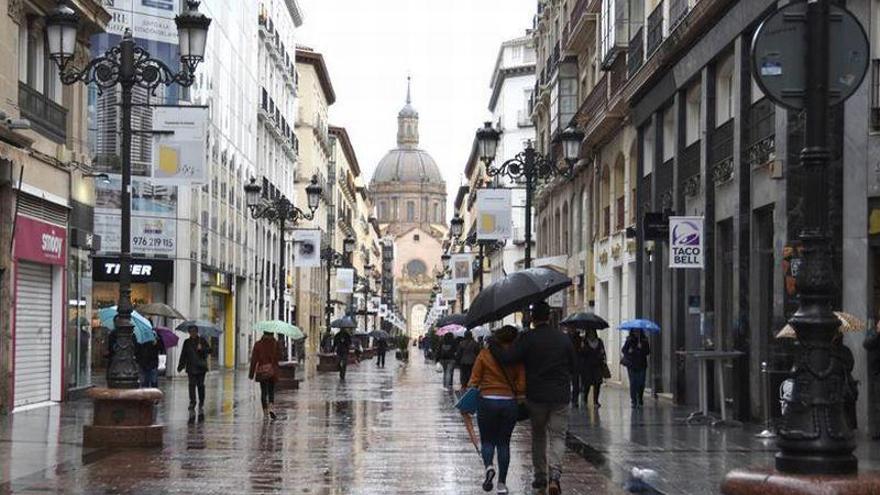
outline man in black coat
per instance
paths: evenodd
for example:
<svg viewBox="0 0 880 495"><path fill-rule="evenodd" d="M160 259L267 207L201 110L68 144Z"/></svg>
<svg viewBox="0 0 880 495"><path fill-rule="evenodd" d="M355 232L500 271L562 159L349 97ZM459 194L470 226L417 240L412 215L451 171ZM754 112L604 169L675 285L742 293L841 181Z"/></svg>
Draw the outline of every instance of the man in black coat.
<svg viewBox="0 0 880 495"><path fill-rule="evenodd" d="M189 338L185 340L181 349L178 367L178 372L186 371L188 377L189 395L189 411L194 411L197 404L196 399L198 394L198 410L200 415L204 414L205 390L205 375L208 370L208 363L207 359L210 352L208 341L199 335L197 327L189 327Z"/></svg>
<svg viewBox="0 0 880 495"><path fill-rule="evenodd" d="M336 354L337 354L340 377L341 381L345 379L349 355L352 345L352 339L350 334L344 329L340 329L333 339L333 348Z"/></svg>
<svg viewBox="0 0 880 495"><path fill-rule="evenodd" d="M383 339L378 339L376 346L377 352L377 367L383 368L385 367L386 353L388 350L388 343L386 339L382 338Z"/></svg>

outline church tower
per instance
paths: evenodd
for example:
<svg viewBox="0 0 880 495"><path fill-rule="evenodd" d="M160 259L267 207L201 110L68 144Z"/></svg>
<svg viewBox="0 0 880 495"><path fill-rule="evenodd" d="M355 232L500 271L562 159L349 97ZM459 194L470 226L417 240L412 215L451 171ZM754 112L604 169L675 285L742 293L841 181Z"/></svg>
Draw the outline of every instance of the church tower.
<svg viewBox="0 0 880 495"><path fill-rule="evenodd" d="M419 142L419 118L418 113L411 104L411 81L409 76L407 79L407 93L405 105L398 114L398 126L397 143L399 149L417 149Z"/></svg>

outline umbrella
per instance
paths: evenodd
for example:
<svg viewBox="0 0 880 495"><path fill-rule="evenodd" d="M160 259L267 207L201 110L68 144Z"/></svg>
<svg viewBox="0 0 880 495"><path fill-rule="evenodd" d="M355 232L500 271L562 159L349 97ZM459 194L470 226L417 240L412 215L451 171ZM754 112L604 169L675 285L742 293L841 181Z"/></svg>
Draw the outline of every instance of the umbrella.
<svg viewBox="0 0 880 495"><path fill-rule="evenodd" d="M544 267L526 269L510 274L484 288L473 301L467 314L466 327L471 328L493 321L498 320L508 315L526 308L531 304L543 300L573 284L571 278L552 269Z"/></svg>
<svg viewBox="0 0 880 495"><path fill-rule="evenodd" d="M491 331L484 326L480 326L472 329L472 333L475 339L481 337L486 338L491 335Z"/></svg>
<svg viewBox="0 0 880 495"><path fill-rule="evenodd" d="M660 332L660 327L652 321L644 319L634 319L630 320L627 320L621 323L619 327L620 331L626 331L639 330L647 332Z"/></svg>
<svg viewBox="0 0 880 495"><path fill-rule="evenodd" d="M474 426L473 419L472 415L465 413L461 413L468 435L478 454L482 455L481 453L478 440Z"/></svg>
<svg viewBox="0 0 880 495"><path fill-rule="evenodd" d="M183 315L177 310L171 306L164 303L151 303L149 304L137 305L135 309L140 313L146 315L157 316L174 319L186 320L185 316Z"/></svg>
<svg viewBox="0 0 880 495"><path fill-rule="evenodd" d="M560 322L560 325L578 329L593 330L600 330L609 328L609 324L604 319L593 313L579 312L569 316Z"/></svg>
<svg viewBox="0 0 880 495"><path fill-rule="evenodd" d="M182 323L176 327L176 331L188 332L190 328L196 328L200 336L207 337L219 337L222 333L222 329L216 327L213 323L203 320L189 320Z"/></svg>
<svg viewBox="0 0 880 495"><path fill-rule="evenodd" d="M391 337L390 336L386 331L382 330L375 330L369 333L369 335L375 339L378 340L387 340Z"/></svg>
<svg viewBox="0 0 880 495"><path fill-rule="evenodd" d="M345 316L335 320L330 324L331 328L350 329L356 329L358 326L356 321L350 316Z"/></svg>
<svg viewBox="0 0 880 495"><path fill-rule="evenodd" d="M462 336L466 328L460 325L454 324L450 324L440 328L436 331L436 335L441 336L451 332L454 336L458 331Z"/></svg>
<svg viewBox="0 0 880 495"><path fill-rule="evenodd" d="M838 329L841 333L847 333L864 331L867 327L867 326L862 320L851 314L843 312L834 312L840 321L840 325ZM797 337L794 328L791 324L787 324L776 336L777 339L784 338L789 338L796 339Z"/></svg>
<svg viewBox="0 0 880 495"><path fill-rule="evenodd" d="M144 316L133 310L131 318L134 325L134 334L136 342L141 344L152 341L156 339L156 333L153 331L151 323ZM98 316L102 325L112 331L116 329L115 323L115 319L118 314L117 306L112 306L98 310Z"/></svg>
<svg viewBox="0 0 880 495"><path fill-rule="evenodd" d="M475 388L470 388L460 397L455 406L460 412L470 439L479 455L480 451L479 444L473 422L473 418L472 414L476 412L479 396L479 391Z"/></svg>
<svg viewBox="0 0 880 495"><path fill-rule="evenodd" d="M173 331L167 328L163 327L154 327L154 331L156 332L158 336L161 340L165 349L169 348L174 347L178 344L179 338Z"/></svg>
<svg viewBox="0 0 880 495"><path fill-rule="evenodd" d="M255 331L265 333L270 333L287 336L294 340L300 340L305 339L305 335L298 326L279 320L269 320L256 323L253 328Z"/></svg>
<svg viewBox="0 0 880 495"><path fill-rule="evenodd" d="M466 314L451 314L440 318L435 322L435 326L438 328L444 327L451 324L464 326L467 318Z"/></svg>

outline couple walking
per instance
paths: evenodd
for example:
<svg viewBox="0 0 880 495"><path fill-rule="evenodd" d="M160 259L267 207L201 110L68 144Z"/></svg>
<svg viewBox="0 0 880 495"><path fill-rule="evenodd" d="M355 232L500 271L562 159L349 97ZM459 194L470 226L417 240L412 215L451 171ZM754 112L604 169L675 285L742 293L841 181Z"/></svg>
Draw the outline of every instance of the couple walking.
<svg viewBox="0 0 880 495"><path fill-rule="evenodd" d="M533 329L517 336L516 327L506 326L498 330L486 349L482 350L477 357L468 385L479 389L480 395L477 413L481 440L481 452L485 468L484 491L492 491L496 473L498 477L497 494L507 494L506 478L510 460L510 440L516 421L529 417L532 429L532 461L534 473L533 489L547 490L550 495L561 494L561 477L571 389L571 379L577 361L571 341L566 334L549 324L550 308L544 301L531 306ZM498 457L498 471L494 468L493 459L496 450Z"/></svg>

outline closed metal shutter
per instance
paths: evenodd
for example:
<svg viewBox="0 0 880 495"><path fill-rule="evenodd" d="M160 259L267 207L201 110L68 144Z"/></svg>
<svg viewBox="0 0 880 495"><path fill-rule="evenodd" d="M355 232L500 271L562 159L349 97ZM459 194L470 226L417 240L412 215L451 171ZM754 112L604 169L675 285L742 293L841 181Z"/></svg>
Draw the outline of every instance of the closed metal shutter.
<svg viewBox="0 0 880 495"><path fill-rule="evenodd" d="M52 330L52 270L51 266L19 261L16 266L15 323L14 407L43 402L50 401Z"/></svg>

